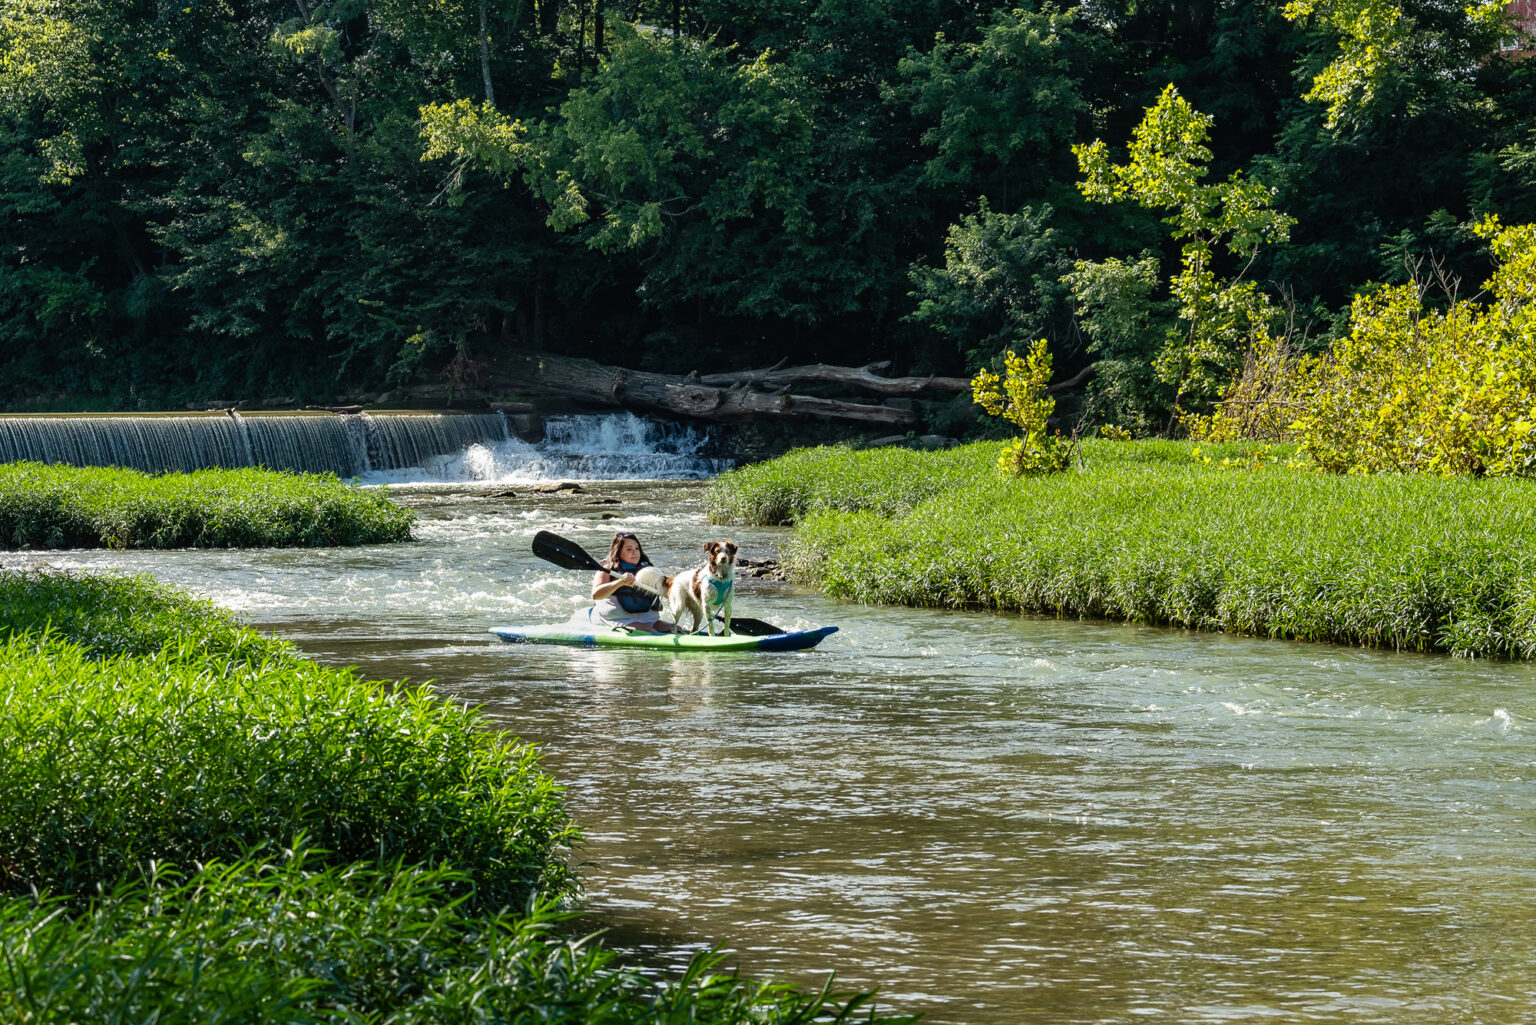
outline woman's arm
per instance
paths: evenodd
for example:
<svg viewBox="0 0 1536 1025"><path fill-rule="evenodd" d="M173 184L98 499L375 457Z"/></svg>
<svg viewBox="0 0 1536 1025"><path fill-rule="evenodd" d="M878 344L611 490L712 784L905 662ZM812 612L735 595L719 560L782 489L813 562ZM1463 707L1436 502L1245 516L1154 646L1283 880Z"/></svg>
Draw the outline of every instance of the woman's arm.
<svg viewBox="0 0 1536 1025"><path fill-rule="evenodd" d="M622 587L634 585L635 579L632 574L626 573L616 578L604 571L594 574L591 594L592 600L599 600L609 597Z"/></svg>

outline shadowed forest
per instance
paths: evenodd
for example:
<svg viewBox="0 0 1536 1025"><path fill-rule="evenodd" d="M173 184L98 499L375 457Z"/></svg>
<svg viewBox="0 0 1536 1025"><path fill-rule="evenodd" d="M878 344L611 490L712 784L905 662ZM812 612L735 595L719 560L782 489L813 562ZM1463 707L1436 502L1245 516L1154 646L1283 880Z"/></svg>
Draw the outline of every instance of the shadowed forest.
<svg viewBox="0 0 1536 1025"><path fill-rule="evenodd" d="M1115 161L1168 87L1209 123L1206 181L1243 180L1292 225L1260 244L1211 247L1211 273L1253 284L1293 351L1320 351L1347 332L1351 298L1378 285L1420 281L1428 303L1471 297L1495 266L1477 220L1536 221L1536 71L1513 19L1434 0L1400 5L1374 64L1339 66L1377 3L1123 2L1015 7L936 0L285 0L0 0L0 403L9 408L165 408L216 397L292 396L300 403L431 380L469 386L501 353L543 351L675 374L791 362L892 362L895 374L968 374L1036 338L1048 340L1059 379L1094 364L1098 420L1155 431L1181 399L1153 366L1180 317L1176 275L1188 254L1156 205L1093 197L1085 147L1101 139Z"/></svg>

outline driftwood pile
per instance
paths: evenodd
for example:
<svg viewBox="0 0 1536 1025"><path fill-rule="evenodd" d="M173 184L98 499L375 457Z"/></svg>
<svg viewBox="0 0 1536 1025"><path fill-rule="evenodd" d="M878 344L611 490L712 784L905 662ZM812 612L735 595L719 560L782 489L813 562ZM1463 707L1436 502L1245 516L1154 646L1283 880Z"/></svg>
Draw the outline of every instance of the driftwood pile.
<svg viewBox="0 0 1536 1025"><path fill-rule="evenodd" d="M763 419L808 418L899 425L916 423L919 414L907 404L889 404L797 394L794 389L802 385L834 385L890 397L913 397L926 392L959 393L971 391L968 379L944 377L882 377L879 372L890 368L887 361L856 368L821 364L793 367L782 366L720 374L678 376L626 369L579 358L541 355L521 358L511 365L498 368L496 386L528 395L557 396L588 405L609 406L639 412L723 422L742 422Z"/></svg>

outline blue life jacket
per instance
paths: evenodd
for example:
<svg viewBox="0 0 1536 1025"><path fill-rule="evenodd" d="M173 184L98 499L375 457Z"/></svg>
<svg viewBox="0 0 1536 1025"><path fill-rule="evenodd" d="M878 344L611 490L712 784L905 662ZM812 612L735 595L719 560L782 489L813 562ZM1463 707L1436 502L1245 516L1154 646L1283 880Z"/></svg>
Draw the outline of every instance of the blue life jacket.
<svg viewBox="0 0 1536 1025"><path fill-rule="evenodd" d="M611 596L625 612L633 614L655 611L661 609L661 600L659 596L633 586L624 586L615 591ZM615 575L634 572L651 564L648 559L636 565L619 560L617 571L609 571Z"/></svg>

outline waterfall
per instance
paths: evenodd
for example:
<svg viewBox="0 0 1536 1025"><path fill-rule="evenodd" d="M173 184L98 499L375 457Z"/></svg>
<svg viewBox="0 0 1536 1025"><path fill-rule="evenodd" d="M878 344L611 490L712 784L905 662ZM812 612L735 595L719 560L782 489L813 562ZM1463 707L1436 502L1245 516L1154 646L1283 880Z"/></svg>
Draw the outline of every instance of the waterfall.
<svg viewBox="0 0 1536 1025"><path fill-rule="evenodd" d="M513 437L502 414L228 414L212 415L92 416L0 416L0 464L22 460L83 466L115 466L153 472L256 466L304 472L328 472L367 483L476 483L611 479L679 479L711 477L730 462L701 455L709 439L705 431L690 425L644 419L629 413L554 416L546 418L544 440L534 443Z"/></svg>
<svg viewBox="0 0 1536 1025"><path fill-rule="evenodd" d="M690 424L651 420L628 413L609 414L576 414L545 417L545 438L533 444L513 437L470 444L458 454L425 460L426 477L408 470L363 475L364 483L404 483L426 481L477 483L520 483L550 481L677 479L699 479L709 477L728 467L732 461L703 455L709 440L708 432Z"/></svg>
<svg viewBox="0 0 1536 1025"><path fill-rule="evenodd" d="M24 460L82 466L114 466L153 472L256 466L304 472L332 472L347 479L424 464L434 457L462 452L474 443L498 443L509 436L502 414L275 414L248 416L232 413L212 416L0 416L0 463Z"/></svg>

